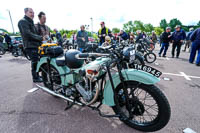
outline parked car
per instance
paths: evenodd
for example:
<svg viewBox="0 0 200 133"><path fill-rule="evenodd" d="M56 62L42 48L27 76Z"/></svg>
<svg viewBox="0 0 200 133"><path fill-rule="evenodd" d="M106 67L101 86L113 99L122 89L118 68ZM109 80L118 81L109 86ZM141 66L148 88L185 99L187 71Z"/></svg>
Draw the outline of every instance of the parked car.
<svg viewBox="0 0 200 133"><path fill-rule="evenodd" d="M11 36L11 40L13 44L23 43L22 42L22 37L20 36Z"/></svg>

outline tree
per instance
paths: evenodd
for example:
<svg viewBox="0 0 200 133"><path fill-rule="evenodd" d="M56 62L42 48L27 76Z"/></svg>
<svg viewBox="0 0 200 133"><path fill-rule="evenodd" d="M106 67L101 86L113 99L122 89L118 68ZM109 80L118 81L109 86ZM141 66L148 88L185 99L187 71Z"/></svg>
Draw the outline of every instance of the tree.
<svg viewBox="0 0 200 133"><path fill-rule="evenodd" d="M136 31L136 30L132 21L130 21L126 23L123 25L123 30L126 32L132 32Z"/></svg>
<svg viewBox="0 0 200 133"><path fill-rule="evenodd" d="M162 19L160 23L160 27L164 30L166 29L167 26L168 28L168 24L166 20L167 19Z"/></svg>
<svg viewBox="0 0 200 133"><path fill-rule="evenodd" d="M154 29L153 25L149 23L150 24L144 24L145 32L149 33L153 31Z"/></svg>
<svg viewBox="0 0 200 133"><path fill-rule="evenodd" d="M112 31L112 33L119 33L120 31L120 29L118 28L113 28Z"/></svg>
<svg viewBox="0 0 200 133"><path fill-rule="evenodd" d="M169 25L172 29L173 31L175 29L176 25L178 25L182 26L182 25L181 21L176 18L175 18L171 20L170 21Z"/></svg>
<svg viewBox="0 0 200 133"><path fill-rule="evenodd" d="M143 22L136 20L135 22L134 20L134 25L135 29L143 31L145 31L145 28Z"/></svg>
<svg viewBox="0 0 200 133"><path fill-rule="evenodd" d="M157 27L155 27L154 30L156 34L160 36L162 33L163 32L164 32L163 28Z"/></svg>
<svg viewBox="0 0 200 133"><path fill-rule="evenodd" d="M200 20L197 24L197 26L199 26L200 28Z"/></svg>

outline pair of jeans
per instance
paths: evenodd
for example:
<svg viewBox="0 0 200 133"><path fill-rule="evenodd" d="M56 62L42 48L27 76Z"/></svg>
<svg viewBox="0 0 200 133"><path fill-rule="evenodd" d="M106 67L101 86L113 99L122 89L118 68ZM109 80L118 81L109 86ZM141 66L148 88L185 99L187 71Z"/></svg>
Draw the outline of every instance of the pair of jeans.
<svg viewBox="0 0 200 133"><path fill-rule="evenodd" d="M193 63L195 59L196 53L198 51L197 59L196 60L196 64L200 64L200 42L193 42L192 44L190 56L189 61L191 63Z"/></svg>
<svg viewBox="0 0 200 133"><path fill-rule="evenodd" d="M177 51L176 56L179 57L182 44L181 42L174 42L172 46L172 55L173 57L175 53L175 49L177 49Z"/></svg>
<svg viewBox="0 0 200 133"><path fill-rule="evenodd" d="M37 79L38 77L38 75L36 71L37 67L37 62L38 64L39 58L38 49L36 48L26 48L25 51L28 57L30 58L31 62L31 70L33 79Z"/></svg>
<svg viewBox="0 0 200 133"><path fill-rule="evenodd" d="M160 55L161 55L164 49L164 53L163 56L165 56L167 52L169 45L169 43L163 43L161 44L161 48L159 54Z"/></svg>

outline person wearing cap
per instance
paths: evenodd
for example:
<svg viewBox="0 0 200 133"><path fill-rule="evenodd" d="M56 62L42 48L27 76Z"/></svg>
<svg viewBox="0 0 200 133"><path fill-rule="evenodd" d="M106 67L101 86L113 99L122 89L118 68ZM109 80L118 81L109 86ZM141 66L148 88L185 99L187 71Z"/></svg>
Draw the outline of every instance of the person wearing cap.
<svg viewBox="0 0 200 133"><path fill-rule="evenodd" d="M110 29L106 27L105 28L105 24L106 23L102 22L100 23L101 27L98 32L98 36L100 40L100 45L104 43L105 42L105 38L106 36L110 36L111 37L112 36L111 33Z"/></svg>
<svg viewBox="0 0 200 133"><path fill-rule="evenodd" d="M193 30L195 29L191 28L188 30L191 31L187 34L186 38L186 42L185 47L183 51L185 52L188 46L188 48L190 48L191 42L190 37L193 32Z"/></svg>
<svg viewBox="0 0 200 133"><path fill-rule="evenodd" d="M62 47L63 47L63 39L61 33L56 29L54 29L55 34L56 32L55 36L57 40L58 45Z"/></svg>
<svg viewBox="0 0 200 133"><path fill-rule="evenodd" d="M83 51L86 47L86 45L88 41L88 34L85 30L85 26L83 25L82 24L80 28L81 30L77 33L77 37L76 35L77 39L78 47L79 51L83 52Z"/></svg>
<svg viewBox="0 0 200 133"><path fill-rule="evenodd" d="M166 55L169 45L170 40L171 42L171 35L170 31L171 33L171 28L169 27L167 27L165 32L162 33L161 37L162 43L161 44L161 48L159 54L159 56L160 58L163 51L164 49L163 57L166 57Z"/></svg>
<svg viewBox="0 0 200 133"><path fill-rule="evenodd" d="M172 58L174 58L175 50L176 49L177 49L176 58L179 58L181 48L182 44L186 37L185 31L182 30L180 26L181 25L178 25L174 28L177 29L173 32L172 37L172 43L173 41L172 50Z"/></svg>
<svg viewBox="0 0 200 133"><path fill-rule="evenodd" d="M193 63L195 59L196 53L198 50L198 53L196 61L196 65L199 66L200 66L200 28L196 29L191 35L190 38L192 42L191 52L190 55L189 62L192 63Z"/></svg>

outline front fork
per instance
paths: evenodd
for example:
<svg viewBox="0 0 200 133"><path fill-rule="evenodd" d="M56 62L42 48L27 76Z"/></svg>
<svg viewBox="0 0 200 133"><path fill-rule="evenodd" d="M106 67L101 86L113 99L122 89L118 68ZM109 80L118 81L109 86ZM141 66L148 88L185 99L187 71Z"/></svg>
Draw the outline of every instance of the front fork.
<svg viewBox="0 0 200 133"><path fill-rule="evenodd" d="M126 108L128 109L129 113L129 117L133 117L132 111L131 110L131 106L129 100L128 90L126 88L127 86L125 82L124 83L124 78L121 72L122 68L119 64L120 63L117 63L117 67L121 83L122 83L123 89L125 95L126 103ZM109 66L106 66L107 70L111 85L114 95L114 100L117 100L117 95L119 94L116 94L116 93L113 80L111 74ZM117 106L119 106L118 104Z"/></svg>

